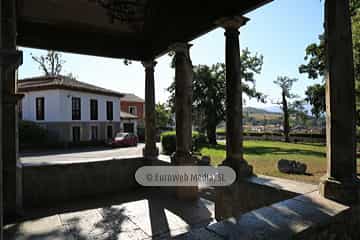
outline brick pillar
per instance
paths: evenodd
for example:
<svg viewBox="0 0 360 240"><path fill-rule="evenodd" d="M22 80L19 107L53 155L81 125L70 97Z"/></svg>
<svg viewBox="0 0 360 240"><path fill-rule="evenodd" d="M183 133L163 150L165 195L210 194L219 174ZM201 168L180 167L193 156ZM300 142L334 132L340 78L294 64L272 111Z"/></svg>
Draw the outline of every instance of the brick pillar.
<svg viewBox="0 0 360 240"><path fill-rule="evenodd" d="M192 64L189 51L191 45L186 43L177 43L172 48L175 52L175 98L176 120L176 144L175 165L182 166L187 166L196 164L191 154L192 142L192 89L193 73ZM179 199L190 200L194 200L198 199L198 187L177 187L177 196Z"/></svg>
<svg viewBox="0 0 360 240"><path fill-rule="evenodd" d="M16 217L18 206L21 205L21 190L19 185L21 182L21 173L18 167L18 121L17 102L21 99L21 95L16 94L16 71L18 67L22 62L22 53L16 50L16 1L10 0L2 0L0 8L1 15L0 54L0 66L1 103L2 115L1 127L2 147L3 150L1 155L3 167L2 171L3 191L3 207L4 221L6 222Z"/></svg>
<svg viewBox="0 0 360 240"><path fill-rule="evenodd" d="M155 92L154 73L154 69L157 62L153 60L151 61L146 61L142 63L145 69L145 147L143 153L145 160L156 160L159 154L159 150L156 146L156 128L155 97Z"/></svg>
<svg viewBox="0 0 360 240"><path fill-rule="evenodd" d="M354 77L351 24L351 20L349 8L349 0L335 1L337 0L327 0L325 4L325 19L328 72L326 82L326 98L327 142L327 175L324 176L320 184L320 193L327 198L346 204L354 203L359 200L359 182L356 176L356 132L355 109L355 88Z"/></svg>
<svg viewBox="0 0 360 240"><path fill-rule="evenodd" d="M239 189L239 181L244 178L248 177L252 175L252 167L243 159L243 127L242 120L243 116L242 95L241 72L239 33L239 28L244 25L250 19L243 17L234 17L230 18L223 18L216 23L225 29L226 47L225 56L226 54L226 139L226 159L222 164L233 168L237 175L237 180L232 186L217 188L215 212L216 219L220 220L236 216L237 212L237 205L241 200Z"/></svg>

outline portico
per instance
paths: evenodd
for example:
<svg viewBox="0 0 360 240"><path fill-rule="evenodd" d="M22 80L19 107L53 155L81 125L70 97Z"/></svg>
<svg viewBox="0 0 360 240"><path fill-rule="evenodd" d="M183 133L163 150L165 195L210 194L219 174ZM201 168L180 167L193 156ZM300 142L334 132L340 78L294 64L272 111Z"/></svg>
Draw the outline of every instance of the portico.
<svg viewBox="0 0 360 240"><path fill-rule="evenodd" d="M256 0L234 1L224 4L216 2L191 1L137 1L140 6L133 20L125 21L115 20L110 22L106 11L93 1L4 0L0 2L0 89L0 131L2 138L0 149L2 158L0 162L0 212L7 222L21 214L23 205L22 198L22 166L18 163L17 102L21 96L17 95L16 82L16 72L21 63L21 52L17 51L17 46L32 47L84 54L141 61L144 67L146 116L146 136L142 162L144 165L155 164L159 153L156 147L155 84L156 59L170 51L175 52L176 114L176 137L177 141L174 164L180 166L195 165L191 147L192 129L192 82L193 78L190 48L190 41L218 27L225 28L226 84L226 111L227 135L226 158L222 164L232 167L237 174L237 181L231 186L218 189L215 206L216 218L221 220L237 216L238 205L242 201L244 194L243 183L253 175L253 170L243 157L242 96L240 48L239 32L249 19L243 16L248 12L271 1L268 0ZM328 167L327 174L320 186L320 193L326 198L348 205L358 203L360 197L358 179L356 175L355 158L355 101L349 6L349 0L339 1L327 0L325 5L326 11L326 31L328 56L327 101L327 149ZM175 196L182 201L196 201L198 197L198 187L177 187Z"/></svg>

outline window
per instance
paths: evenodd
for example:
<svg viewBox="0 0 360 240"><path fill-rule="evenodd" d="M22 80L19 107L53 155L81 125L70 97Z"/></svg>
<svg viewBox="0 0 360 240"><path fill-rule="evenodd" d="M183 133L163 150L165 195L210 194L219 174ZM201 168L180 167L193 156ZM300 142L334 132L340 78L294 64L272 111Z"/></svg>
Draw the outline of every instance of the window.
<svg viewBox="0 0 360 240"><path fill-rule="evenodd" d="M93 120L98 120L98 101L93 99L91 99L90 102L90 119Z"/></svg>
<svg viewBox="0 0 360 240"><path fill-rule="evenodd" d="M80 142L80 128L79 126L76 126L72 127L72 139L74 143L76 143Z"/></svg>
<svg viewBox="0 0 360 240"><path fill-rule="evenodd" d="M39 97L37 98L36 99L36 120L44 120L44 97Z"/></svg>
<svg viewBox="0 0 360 240"><path fill-rule="evenodd" d="M98 127L96 126L91 126L91 140L93 141L97 141L98 139Z"/></svg>
<svg viewBox="0 0 360 240"><path fill-rule="evenodd" d="M113 102L109 101L106 102L107 119L107 120L112 121L113 119Z"/></svg>
<svg viewBox="0 0 360 240"><path fill-rule="evenodd" d="M108 139L112 139L113 137L113 128L110 124L108 127L107 125L107 135Z"/></svg>
<svg viewBox="0 0 360 240"><path fill-rule="evenodd" d="M129 113L135 115L137 114L137 110L136 106L129 106Z"/></svg>
<svg viewBox="0 0 360 240"><path fill-rule="evenodd" d="M72 120L81 120L81 99L76 97L73 97L72 100Z"/></svg>

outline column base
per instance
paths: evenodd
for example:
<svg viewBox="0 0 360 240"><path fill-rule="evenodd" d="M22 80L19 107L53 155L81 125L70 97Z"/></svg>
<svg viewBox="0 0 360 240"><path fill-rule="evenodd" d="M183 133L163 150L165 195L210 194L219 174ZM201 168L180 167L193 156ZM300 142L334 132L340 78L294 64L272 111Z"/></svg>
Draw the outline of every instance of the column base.
<svg viewBox="0 0 360 240"><path fill-rule="evenodd" d="M336 179L325 176L321 180L319 187L319 191L321 195L328 199L344 204L349 205L358 203L360 199L360 180L354 177L355 178L343 181L340 181Z"/></svg>
<svg viewBox="0 0 360 240"><path fill-rule="evenodd" d="M241 205L241 201L245 199L241 199L240 186L241 185L239 181L235 181L232 185L223 187L217 187L216 190L215 214L215 220L220 221L227 219L235 217L235 218L239 216L240 215L241 207L238 205Z"/></svg>
<svg viewBox="0 0 360 240"><path fill-rule="evenodd" d="M157 160L159 155L159 149L157 147L153 148L145 148L147 147L143 148L143 155L146 160Z"/></svg>
<svg viewBox="0 0 360 240"><path fill-rule="evenodd" d="M224 166L228 166L232 168L233 168L237 175L237 179L242 179L247 178L253 175L253 167L250 165L249 165L247 161L243 160L234 159L230 158L226 158L221 165Z"/></svg>
<svg viewBox="0 0 360 240"><path fill-rule="evenodd" d="M173 154L174 165L179 166L195 166L196 164L196 162L192 156L191 152L176 151L174 155Z"/></svg>
<svg viewBox="0 0 360 240"><path fill-rule="evenodd" d="M198 186L191 186L187 187L176 187L176 195L179 200L190 201L197 201L199 198ZM190 152L186 152L178 151L175 154L174 158L175 166L181 167L182 166L196 166L196 162L192 156Z"/></svg>

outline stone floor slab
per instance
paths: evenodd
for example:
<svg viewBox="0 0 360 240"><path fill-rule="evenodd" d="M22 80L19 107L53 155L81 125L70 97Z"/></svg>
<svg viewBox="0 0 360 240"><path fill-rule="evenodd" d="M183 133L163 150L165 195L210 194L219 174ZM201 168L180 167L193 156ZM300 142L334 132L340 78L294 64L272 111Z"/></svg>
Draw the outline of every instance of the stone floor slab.
<svg viewBox="0 0 360 240"><path fill-rule="evenodd" d="M192 225L196 225L198 227L204 226L214 221L214 205L212 202L202 199L196 202L191 202L193 203L179 201L175 199L155 198L157 197L148 199L132 202L112 207L119 211L121 210L129 219L143 230L148 236L160 236L169 233L169 236L175 236L189 231Z"/></svg>
<svg viewBox="0 0 360 240"><path fill-rule="evenodd" d="M101 223L104 221L100 213L95 209L91 210L76 212L61 214L59 215L62 223L65 227L68 232L70 233L77 239L85 238L87 236L94 236L104 234L106 230Z"/></svg>
<svg viewBox="0 0 360 240"><path fill-rule="evenodd" d="M60 219L58 215L47 217L35 220L29 221L24 222L19 224L14 224L6 226L4 230L4 239L9 240L65 240L63 239L70 240L75 240L72 235L68 233L64 226L61 223Z"/></svg>
<svg viewBox="0 0 360 240"><path fill-rule="evenodd" d="M210 231L205 228L201 228L203 229L198 229L191 231L187 233L174 238L174 240L223 240L225 239L216 234Z"/></svg>

